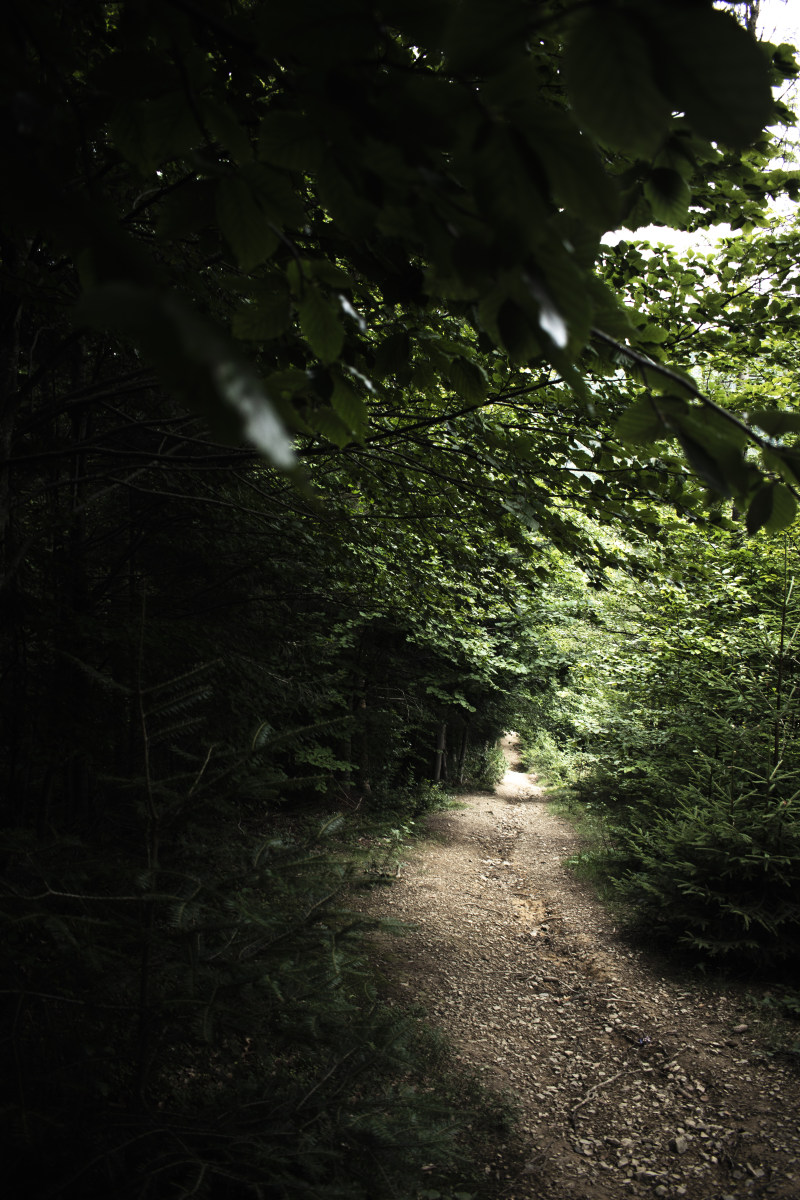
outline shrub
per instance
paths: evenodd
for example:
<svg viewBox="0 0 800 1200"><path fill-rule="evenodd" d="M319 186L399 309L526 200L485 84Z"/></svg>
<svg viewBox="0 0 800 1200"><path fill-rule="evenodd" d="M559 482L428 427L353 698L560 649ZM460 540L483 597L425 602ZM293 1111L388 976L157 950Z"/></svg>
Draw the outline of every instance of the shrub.
<svg viewBox="0 0 800 1200"><path fill-rule="evenodd" d="M503 777L507 769L508 764L498 743L488 741L481 744L470 746L465 757L463 778L466 785L489 790L495 787Z"/></svg>
<svg viewBox="0 0 800 1200"><path fill-rule="evenodd" d="M620 894L635 907L638 922L654 934L672 938L697 951L732 961L759 964L800 959L800 811L799 772L775 773L766 778L740 767L727 767L703 792L697 783L687 787L670 812L651 812L650 824L617 831L623 849L634 865L616 882Z"/></svg>
<svg viewBox="0 0 800 1200"><path fill-rule="evenodd" d="M380 1002L364 962L360 933L366 922L343 904L343 889L353 876L343 859L347 833L338 817L319 826L280 818L265 839L263 818L241 816L222 838L218 822L204 831L200 825L147 871L116 849L105 856L76 838L51 838L46 844L15 832L1 846L7 864L0 916L4 923L4 1037L0 1050L0 1098L6 1118L5 1162L8 1175L25 1179L29 1197L59 1196L59 1200L114 1194L122 1199L195 1196L221 1200L254 1200L267 1196L290 1200L374 1200L416 1193L425 1163L436 1162L438 1176L461 1175L453 1108L429 1076L429 1059L416 1020Z"/></svg>
<svg viewBox="0 0 800 1200"><path fill-rule="evenodd" d="M557 786L569 782L573 774L573 755L559 744L551 732L544 729L538 729L529 736L523 736L521 748L522 756L522 764L525 770L537 772L546 783Z"/></svg>

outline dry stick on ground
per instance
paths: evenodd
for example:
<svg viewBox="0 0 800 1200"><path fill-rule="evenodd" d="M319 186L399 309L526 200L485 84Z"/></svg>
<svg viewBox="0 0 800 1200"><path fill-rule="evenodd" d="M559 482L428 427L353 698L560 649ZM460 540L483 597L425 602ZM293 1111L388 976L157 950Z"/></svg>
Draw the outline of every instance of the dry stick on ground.
<svg viewBox="0 0 800 1200"><path fill-rule="evenodd" d="M569 1118L572 1129L576 1128L576 1112L587 1103L594 1093L619 1079L625 1072L625 1067L614 1075L601 1081L589 1089L585 1097L577 1104L571 1110Z"/></svg>

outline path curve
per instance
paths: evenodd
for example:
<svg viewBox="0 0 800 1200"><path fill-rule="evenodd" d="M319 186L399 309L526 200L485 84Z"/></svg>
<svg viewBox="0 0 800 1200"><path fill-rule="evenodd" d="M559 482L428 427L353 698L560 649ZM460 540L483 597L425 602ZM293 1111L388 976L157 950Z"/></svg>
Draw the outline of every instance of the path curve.
<svg viewBox="0 0 800 1200"><path fill-rule="evenodd" d="M461 1060L482 1072L486 1083L511 1093L520 1109L525 1166L502 1156L488 1166L506 1200L608 1200L635 1197L693 1200L736 1200L764 1196L800 1200L800 1078L786 1066L766 1055L746 1025L748 1016L734 996L663 975L617 936L612 917L562 863L581 845L571 825L549 812L547 799L532 777L510 768L494 793L462 796L466 809L433 815L429 823L433 838L414 851L392 888L371 895L370 913L411 923L414 927L401 941L381 939L380 955L402 995L424 1004L432 1023L444 1029ZM508 761L517 761L511 736L503 740Z"/></svg>

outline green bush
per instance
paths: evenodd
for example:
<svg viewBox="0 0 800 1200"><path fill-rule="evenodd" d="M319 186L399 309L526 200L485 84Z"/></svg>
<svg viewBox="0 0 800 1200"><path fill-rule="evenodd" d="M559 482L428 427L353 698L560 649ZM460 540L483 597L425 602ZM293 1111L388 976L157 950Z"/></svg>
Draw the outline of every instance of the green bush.
<svg viewBox="0 0 800 1200"><path fill-rule="evenodd" d="M551 732L545 729L537 729L532 734L521 737L521 745L522 765L525 770L536 772L547 784L559 786L572 780L574 770L574 755L562 747Z"/></svg>
<svg viewBox="0 0 800 1200"><path fill-rule="evenodd" d="M498 784L505 774L508 764L498 743L486 741L486 743L470 746L465 757L463 777L464 785L490 790Z"/></svg>
<svg viewBox="0 0 800 1200"><path fill-rule="evenodd" d="M797 771L763 778L744 768L730 767L703 790L696 784L687 787L670 812L651 811L649 823L617 831L622 850L632 865L616 884L621 895L636 910L637 922L653 934L675 939L695 951L734 962L760 964L800 960L800 796Z"/></svg>

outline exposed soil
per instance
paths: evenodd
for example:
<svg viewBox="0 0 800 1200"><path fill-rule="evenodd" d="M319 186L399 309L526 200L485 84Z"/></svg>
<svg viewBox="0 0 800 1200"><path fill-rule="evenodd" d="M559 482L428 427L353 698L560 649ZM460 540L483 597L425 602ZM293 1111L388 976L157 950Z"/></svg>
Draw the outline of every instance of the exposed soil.
<svg viewBox="0 0 800 1200"><path fill-rule="evenodd" d="M371 894L370 912L409 923L414 927L402 940L378 934L375 948L396 990L425 1006L431 1022L445 1030L460 1060L481 1072L486 1084L511 1094L518 1107L523 1145L499 1149L496 1161L485 1166L509 1200L607 1200L619 1197L684 1197L688 1200L743 1200L747 1197L800 1198L799 1076L788 1065L767 1053L751 1027L740 995L672 974L618 936L613 917L562 863L581 846L573 827L550 812L545 795L529 776L510 768L494 794L464 795L466 810L434 815L429 824L434 837L414 851L392 888ZM503 745L510 763L516 760L511 737Z"/></svg>

